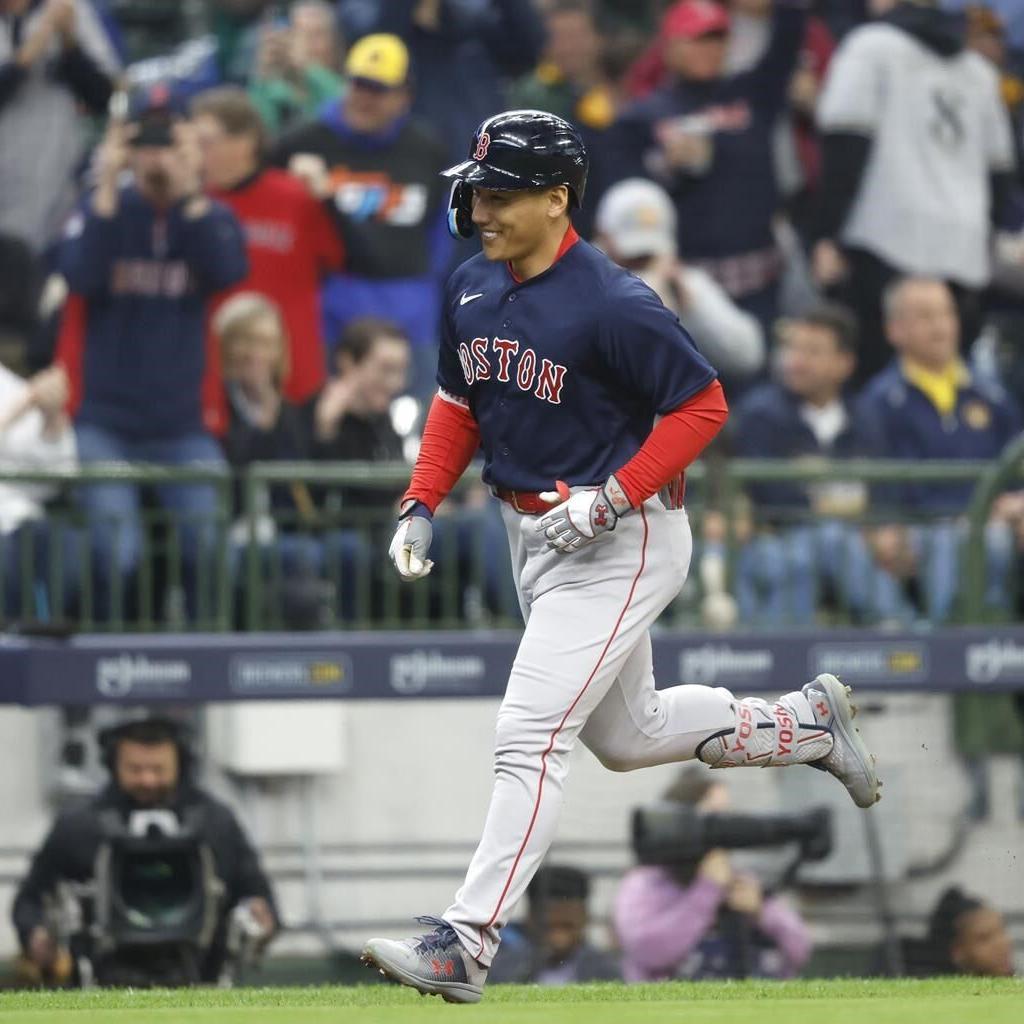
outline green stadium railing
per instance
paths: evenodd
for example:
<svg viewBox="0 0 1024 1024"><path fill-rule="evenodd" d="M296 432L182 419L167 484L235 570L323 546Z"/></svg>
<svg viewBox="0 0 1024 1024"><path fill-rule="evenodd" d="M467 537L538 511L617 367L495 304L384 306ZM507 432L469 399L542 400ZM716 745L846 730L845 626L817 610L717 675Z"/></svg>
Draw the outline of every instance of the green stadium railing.
<svg viewBox="0 0 1024 1024"><path fill-rule="evenodd" d="M733 459L724 464L719 480L718 504L726 513L731 587L735 582L736 556L746 537L737 536L737 528L746 519L753 523L752 532L782 532L788 528L820 521L819 513L804 510L776 513L776 521L763 530L758 527L756 509L748 508L746 518L741 511L744 497L759 484L796 483L811 488L850 481L864 486L867 495L864 508L847 520L867 530L881 525L925 526L950 516L913 510L898 504L898 499L885 493L887 489L918 485L959 484L975 488L993 466L988 461L944 460L885 460L863 459L835 460L803 458L794 460ZM966 608L981 608L985 579L984 527L992 501L979 504L965 503L961 519L965 538L975 531L982 535L982 544L975 550L962 545L963 588L958 596L954 622L981 621L967 617ZM842 606L841 595L832 594L832 625L850 622L850 610ZM965 588L967 579L978 591L968 596ZM972 572L967 572L967 558L978 560ZM1008 580L1008 600L1012 600L1012 580ZM977 519L977 529L972 531L971 515Z"/></svg>
<svg viewBox="0 0 1024 1024"><path fill-rule="evenodd" d="M0 483L57 485L63 496L48 515L48 526L74 534L73 546L52 545L41 570L33 537L23 530L14 559L18 580L6 620L30 628L67 626L80 631L276 629L342 625L353 628L448 628L510 625L519 621L495 504L485 493L473 468L456 487L455 510L437 517L435 568L428 585L404 587L387 565L386 552L393 525L394 504L409 478L409 467L402 463L263 463L236 474L210 469L113 464L88 466L76 471L1 470ZM735 575L736 557L750 530L749 488L765 483L792 482L811 487L854 481L868 488L946 482L970 485L974 497L964 511L966 538L959 619L982 621L985 578L984 527L996 496L1022 475L1023 439L996 462L945 462L710 459L687 472L687 506L699 545L709 512L717 512L723 521L730 579ZM183 607L186 578L181 536L183 524L151 501L143 502L143 554L134 579L121 581L113 572L108 614L100 616L95 602L97 561L90 553L90 533L74 497L77 488L103 482L130 483L146 495L165 484L205 484L216 488L216 519L205 525L212 542L200 547L196 586L187 613ZM700 615L697 574L666 614L667 625L685 625ZM902 510L870 501L851 521L859 525L915 521ZM53 607L69 574L78 582L79 595L72 608ZM4 571L12 562L6 554L0 561L0 582L10 591ZM50 593L50 609L40 611L39 591ZM845 622L845 609L834 608L832 622ZM794 514L788 525L809 521L806 514Z"/></svg>
<svg viewBox="0 0 1024 1024"><path fill-rule="evenodd" d="M0 560L0 594L5 625L29 631L73 629L77 631L150 631L191 628L220 632L231 628L228 552L222 540L231 518L233 478L225 468L196 466L185 468L111 462L81 467L75 470L0 469L0 484L45 485L59 493L48 505L45 523L50 542L43 546L31 528L4 537ZM140 489L141 550L137 573L131 581L110 572L109 603L101 616L97 603L99 564L93 550L91 529L74 496L80 488L101 484L123 484ZM155 495L158 487L177 484L204 485L215 489L215 518L194 524L209 536L198 548L195 569L194 606L188 614L184 607L184 564L181 535L188 522L162 509ZM111 528L115 545L124 540L123 524L112 521L95 526ZM12 560L17 563L19 578L15 587L9 587L8 572ZM68 587L74 591L72 615L63 598ZM8 545L16 549L10 559Z"/></svg>
<svg viewBox="0 0 1024 1024"><path fill-rule="evenodd" d="M987 464L975 487L967 514L968 527L965 558L964 617L967 622L981 622L987 616L984 601L985 582L985 527L996 499L1002 493L1024 480L1024 433L1007 446L999 459Z"/></svg>

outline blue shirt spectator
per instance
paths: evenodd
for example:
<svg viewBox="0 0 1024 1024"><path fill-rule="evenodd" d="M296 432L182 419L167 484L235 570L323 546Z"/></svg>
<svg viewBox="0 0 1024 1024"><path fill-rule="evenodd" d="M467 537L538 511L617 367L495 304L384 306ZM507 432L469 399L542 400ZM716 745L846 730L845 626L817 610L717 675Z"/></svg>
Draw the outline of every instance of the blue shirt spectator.
<svg viewBox="0 0 1024 1024"><path fill-rule="evenodd" d="M958 356L958 319L949 289L938 281L910 278L898 282L888 290L887 330L897 358L866 385L857 407L859 419L871 429L874 454L882 457L912 459L995 459L1020 429L1019 412L1009 396L991 381L974 376ZM889 501L903 510L942 515L963 514L970 499L972 483L940 483L902 484L885 492Z"/></svg>

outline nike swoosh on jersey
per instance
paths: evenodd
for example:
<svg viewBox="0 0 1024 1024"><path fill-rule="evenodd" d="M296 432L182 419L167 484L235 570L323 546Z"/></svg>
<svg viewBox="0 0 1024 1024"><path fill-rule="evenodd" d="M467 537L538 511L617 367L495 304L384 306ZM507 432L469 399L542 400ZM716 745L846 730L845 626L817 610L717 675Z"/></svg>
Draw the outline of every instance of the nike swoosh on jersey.
<svg viewBox="0 0 1024 1024"><path fill-rule="evenodd" d="M460 299L460 306L472 301L478 298L483 296L484 293L476 293L471 295L464 293L463 294Z"/></svg>

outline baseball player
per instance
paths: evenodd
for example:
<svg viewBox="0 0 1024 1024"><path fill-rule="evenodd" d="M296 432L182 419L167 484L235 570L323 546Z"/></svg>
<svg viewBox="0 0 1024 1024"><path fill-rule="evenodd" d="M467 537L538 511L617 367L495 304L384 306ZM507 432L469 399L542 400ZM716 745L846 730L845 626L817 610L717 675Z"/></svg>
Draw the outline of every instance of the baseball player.
<svg viewBox="0 0 1024 1024"><path fill-rule="evenodd" d="M502 927L541 862L555 834L570 755L577 738L615 772L695 758L715 767L810 764L838 776L862 808L878 800L880 786L871 757L853 724L847 688L827 674L771 703L696 684L655 691L649 630L687 578L692 540L683 501L683 472L722 427L728 411L715 373L680 324L647 286L575 235L569 214L584 198L588 157L575 127L552 114L519 109L497 115L480 124L467 160L444 172L453 182L449 223L457 237L480 232L483 251L456 269L446 288L438 386L389 554L403 580L428 575L432 513L482 447L485 480L502 503L525 628L497 719L494 788L482 836L463 885L442 918L418 918L433 930L405 941L369 940L362 959L393 979L451 1002L478 1002Z"/></svg>

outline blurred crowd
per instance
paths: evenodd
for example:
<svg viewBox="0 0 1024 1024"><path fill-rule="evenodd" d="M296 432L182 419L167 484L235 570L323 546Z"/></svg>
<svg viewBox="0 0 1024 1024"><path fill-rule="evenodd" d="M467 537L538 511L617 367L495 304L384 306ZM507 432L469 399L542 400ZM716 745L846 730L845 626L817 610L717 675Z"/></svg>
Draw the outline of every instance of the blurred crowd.
<svg viewBox="0 0 1024 1024"><path fill-rule="evenodd" d="M949 0L307 0L0 0L0 443L4 468L69 468L113 461L215 469L278 460L399 460L415 451L415 428L434 388L443 279L473 248L446 233L447 193L437 172L463 157L477 123L514 105L549 110L575 121L588 141L592 171L577 229L650 285L688 328L723 377L733 414L720 454L793 460L893 457L920 460L993 460L1019 432L1024 368L1024 15L1013 0L971 5ZM828 599L862 623L946 622L957 614L969 483L909 482L882 485L763 483L748 488L743 506L705 517L699 549L703 576L716 580L727 532L742 543L730 595L709 586L708 625L810 623ZM185 615L196 616L199 567L219 545L214 488L170 479L149 491L112 479L76 489L66 526L45 525L52 489L30 482L0 484L6 615L33 618L71 602L89 561L94 619L102 620L146 555L143 513L162 509L181 549ZM256 537L290 572L346 571L373 556L364 534L321 525L382 501L378 492L283 483L230 534L229 560ZM1024 496L1010 491L995 504L986 531L986 602L995 615L1009 613L1024 540ZM449 520L455 550L500 524L476 493ZM46 572L58 550L65 573Z"/></svg>

